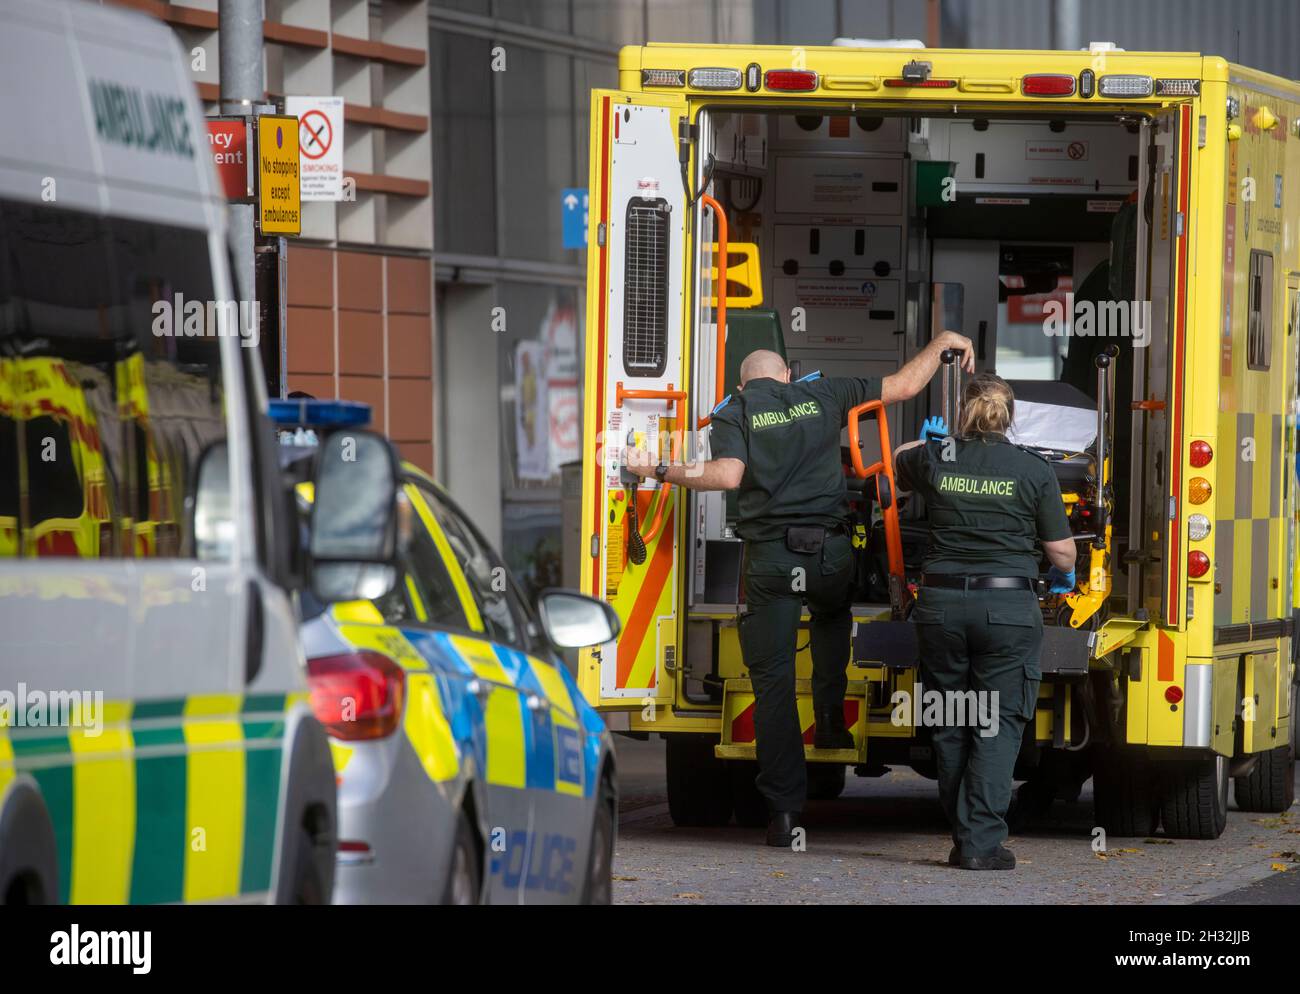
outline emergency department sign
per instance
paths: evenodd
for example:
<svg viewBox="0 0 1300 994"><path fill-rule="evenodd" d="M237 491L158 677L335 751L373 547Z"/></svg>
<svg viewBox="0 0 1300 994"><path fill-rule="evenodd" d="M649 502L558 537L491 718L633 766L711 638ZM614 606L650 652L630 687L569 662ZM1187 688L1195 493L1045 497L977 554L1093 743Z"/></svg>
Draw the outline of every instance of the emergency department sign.
<svg viewBox="0 0 1300 994"><path fill-rule="evenodd" d="M282 115L263 115L257 118L258 141L257 146L258 165L257 174L257 212L259 231L265 235L299 235L301 228L301 211L298 132L299 122L297 117Z"/></svg>
<svg viewBox="0 0 1300 994"><path fill-rule="evenodd" d="M298 142L300 154L301 201L343 201L344 98L336 96L285 96L285 112L298 117Z"/></svg>

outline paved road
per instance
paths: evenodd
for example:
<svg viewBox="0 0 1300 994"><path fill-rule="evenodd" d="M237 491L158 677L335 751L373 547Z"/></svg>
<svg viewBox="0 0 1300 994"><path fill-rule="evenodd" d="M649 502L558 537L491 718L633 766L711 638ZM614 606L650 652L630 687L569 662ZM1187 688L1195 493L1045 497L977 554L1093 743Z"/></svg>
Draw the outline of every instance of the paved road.
<svg viewBox="0 0 1300 994"><path fill-rule="evenodd" d="M618 737L622 803L614 872L614 900L621 903L856 903L875 904L946 903L1077 904L1300 903L1300 807L1278 816L1230 811L1228 828L1219 840L1208 842L1163 839L1111 839L1106 854L1092 851L1091 784L1076 803L1057 802L1043 821L1009 841L1020 865L1011 873L969 873L945 865L950 844L934 783L906 770L875 779L850 778L845 794L835 802L811 802L805 816L808 850L798 853L765 847L759 829L676 829L669 818L664 790L663 741L642 742Z"/></svg>

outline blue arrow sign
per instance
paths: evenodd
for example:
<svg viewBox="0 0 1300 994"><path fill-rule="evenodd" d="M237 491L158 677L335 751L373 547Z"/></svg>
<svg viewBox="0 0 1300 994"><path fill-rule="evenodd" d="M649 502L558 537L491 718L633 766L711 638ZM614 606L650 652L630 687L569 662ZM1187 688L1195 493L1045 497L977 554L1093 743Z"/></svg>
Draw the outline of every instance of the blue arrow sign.
<svg viewBox="0 0 1300 994"><path fill-rule="evenodd" d="M586 235L588 223L588 190L584 188L563 188L561 195L562 225L563 248L568 249L582 249L586 247Z"/></svg>

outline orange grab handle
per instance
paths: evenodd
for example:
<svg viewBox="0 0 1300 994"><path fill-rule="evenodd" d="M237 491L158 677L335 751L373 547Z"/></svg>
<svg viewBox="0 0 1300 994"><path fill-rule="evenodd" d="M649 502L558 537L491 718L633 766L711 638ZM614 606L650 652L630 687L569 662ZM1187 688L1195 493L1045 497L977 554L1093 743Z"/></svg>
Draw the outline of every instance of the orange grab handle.
<svg viewBox="0 0 1300 994"><path fill-rule="evenodd" d="M880 400L872 400L851 409L848 414L849 451L853 469L859 479L875 477L879 489L879 477L884 476L887 480L890 497L889 506L882 509L885 530L888 568L891 575L897 580L900 590L905 588L905 574L892 451L884 403ZM878 461L868 466L863 463L859 429L859 418L872 412L876 415L881 457Z"/></svg>
<svg viewBox="0 0 1300 994"><path fill-rule="evenodd" d="M673 389L671 383L667 390L649 389L625 389L622 381L617 381L615 394L616 406L621 408L626 399L657 399L672 403L675 409L676 423L681 431L683 409L687 396L686 391ZM648 544L658 536L664 521L664 513L671 494L672 485L665 481L661 485L653 519L650 524L648 533L643 531L642 540Z"/></svg>
<svg viewBox="0 0 1300 994"><path fill-rule="evenodd" d="M725 376L727 297L728 224L726 215L718 201L706 194L701 196L701 203L712 211L717 227L716 241L717 245L717 295L715 379L715 396L711 409L721 402L726 391ZM697 427L702 428L711 423L711 414L699 419Z"/></svg>

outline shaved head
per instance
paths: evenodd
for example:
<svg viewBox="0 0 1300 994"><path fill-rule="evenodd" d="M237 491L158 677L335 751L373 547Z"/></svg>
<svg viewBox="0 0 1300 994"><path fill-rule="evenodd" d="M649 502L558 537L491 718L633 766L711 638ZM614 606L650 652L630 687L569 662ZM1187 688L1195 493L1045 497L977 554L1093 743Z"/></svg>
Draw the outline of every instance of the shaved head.
<svg viewBox="0 0 1300 994"><path fill-rule="evenodd" d="M752 352L743 360L740 369L740 383L742 387L752 379L771 378L784 382L788 382L788 367L780 355L773 351L760 349Z"/></svg>

